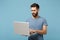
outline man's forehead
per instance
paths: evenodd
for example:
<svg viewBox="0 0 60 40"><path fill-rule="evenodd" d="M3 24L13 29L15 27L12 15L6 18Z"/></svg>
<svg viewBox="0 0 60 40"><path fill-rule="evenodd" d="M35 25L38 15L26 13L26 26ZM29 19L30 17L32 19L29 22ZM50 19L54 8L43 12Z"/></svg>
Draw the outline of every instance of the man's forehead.
<svg viewBox="0 0 60 40"><path fill-rule="evenodd" d="M36 9L36 7L31 7L32 10Z"/></svg>

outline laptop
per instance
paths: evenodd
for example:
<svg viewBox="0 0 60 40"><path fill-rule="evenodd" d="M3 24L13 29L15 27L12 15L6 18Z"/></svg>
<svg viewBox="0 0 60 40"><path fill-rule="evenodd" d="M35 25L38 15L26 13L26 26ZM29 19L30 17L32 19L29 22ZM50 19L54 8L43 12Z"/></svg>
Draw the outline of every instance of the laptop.
<svg viewBox="0 0 60 40"><path fill-rule="evenodd" d="M30 36L29 31L29 22L26 22L14 21L14 31L17 35L18 34L26 36Z"/></svg>

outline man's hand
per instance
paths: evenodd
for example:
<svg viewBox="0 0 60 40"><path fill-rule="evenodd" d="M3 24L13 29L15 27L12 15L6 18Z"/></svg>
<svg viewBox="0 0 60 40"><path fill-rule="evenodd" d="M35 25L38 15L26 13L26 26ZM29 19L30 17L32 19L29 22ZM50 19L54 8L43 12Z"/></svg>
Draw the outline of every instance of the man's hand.
<svg viewBox="0 0 60 40"><path fill-rule="evenodd" d="M36 30L30 29L29 30L30 34L36 33Z"/></svg>

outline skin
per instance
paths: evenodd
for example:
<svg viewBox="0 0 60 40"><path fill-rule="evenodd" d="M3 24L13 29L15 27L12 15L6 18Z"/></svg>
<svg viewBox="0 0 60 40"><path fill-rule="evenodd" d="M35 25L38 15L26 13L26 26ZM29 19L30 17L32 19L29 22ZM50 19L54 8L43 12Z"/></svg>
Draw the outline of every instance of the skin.
<svg viewBox="0 0 60 40"><path fill-rule="evenodd" d="M45 25L44 24L42 30L36 30L30 29L29 32L30 30L30 34L35 33L35 32L39 34L47 34L47 26ZM31 7L32 17L34 19L35 19L39 17L38 15L39 9L38 9L35 7Z"/></svg>

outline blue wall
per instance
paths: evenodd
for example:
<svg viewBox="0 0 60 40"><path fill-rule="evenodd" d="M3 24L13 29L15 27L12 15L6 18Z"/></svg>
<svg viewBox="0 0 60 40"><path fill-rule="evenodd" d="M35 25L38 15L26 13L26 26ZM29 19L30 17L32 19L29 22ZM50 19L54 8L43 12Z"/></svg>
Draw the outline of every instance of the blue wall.
<svg viewBox="0 0 60 40"><path fill-rule="evenodd" d="M46 18L49 26L48 27L48 31L47 35L44 35L44 39L47 40L60 40L60 30L59 32L60 28L60 24L59 26L60 22L60 17L59 19L60 15L60 0L0 0L0 40L27 40L27 37L24 37L20 35L14 33L13 25L13 21L16 21L14 20L19 21L25 21L27 18L31 17L30 5L35 2L39 4L40 6L40 14L39 15Z"/></svg>

